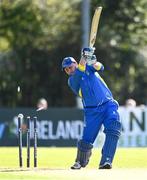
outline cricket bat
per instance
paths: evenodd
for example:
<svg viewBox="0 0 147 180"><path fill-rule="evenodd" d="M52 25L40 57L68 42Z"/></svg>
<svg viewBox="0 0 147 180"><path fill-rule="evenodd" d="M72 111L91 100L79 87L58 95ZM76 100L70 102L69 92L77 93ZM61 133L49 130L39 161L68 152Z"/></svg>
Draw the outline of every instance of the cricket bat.
<svg viewBox="0 0 147 180"><path fill-rule="evenodd" d="M102 9L102 7L97 7L93 16L91 25L91 29L89 41L89 47L93 47L95 43L96 39L96 37L98 29L99 22Z"/></svg>

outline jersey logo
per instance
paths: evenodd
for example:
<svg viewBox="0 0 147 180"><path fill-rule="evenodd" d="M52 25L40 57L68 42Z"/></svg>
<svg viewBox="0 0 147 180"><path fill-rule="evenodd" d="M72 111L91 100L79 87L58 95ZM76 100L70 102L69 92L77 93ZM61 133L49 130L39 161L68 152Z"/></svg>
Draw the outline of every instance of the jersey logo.
<svg viewBox="0 0 147 180"><path fill-rule="evenodd" d="M90 73L87 71L86 70L86 74L89 76Z"/></svg>

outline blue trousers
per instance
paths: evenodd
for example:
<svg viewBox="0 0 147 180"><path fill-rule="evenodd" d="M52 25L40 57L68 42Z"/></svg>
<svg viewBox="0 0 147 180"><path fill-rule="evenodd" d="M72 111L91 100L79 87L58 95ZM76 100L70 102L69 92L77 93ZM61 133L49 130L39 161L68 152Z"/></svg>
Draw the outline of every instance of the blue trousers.
<svg viewBox="0 0 147 180"><path fill-rule="evenodd" d="M114 101L110 101L98 107L94 108L86 108L84 109L85 115L85 119L84 117L85 122L83 132L82 141L86 142L87 143L93 144L97 136L102 125L104 126L104 132L106 135L104 144L102 150L102 155L100 163L100 166L102 166L107 162L111 164L113 160L115 153L117 145L118 140L120 136L121 130L121 124L118 112L117 113L118 108L118 104Z"/></svg>
<svg viewBox="0 0 147 180"><path fill-rule="evenodd" d="M102 125L104 126L104 132L105 130L105 129L109 129L109 126L111 126L112 122L116 121L120 122L120 120L119 115L117 109L118 111L118 104L114 101L110 101L102 105L95 108L85 108L84 111L84 126L82 140L85 142L93 144L97 136ZM114 130L115 132L115 129Z"/></svg>

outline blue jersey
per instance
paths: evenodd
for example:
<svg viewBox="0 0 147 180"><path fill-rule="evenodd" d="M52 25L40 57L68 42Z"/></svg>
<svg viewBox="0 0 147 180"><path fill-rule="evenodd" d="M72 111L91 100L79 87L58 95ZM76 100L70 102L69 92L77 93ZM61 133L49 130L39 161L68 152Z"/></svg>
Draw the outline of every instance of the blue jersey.
<svg viewBox="0 0 147 180"><path fill-rule="evenodd" d="M81 71L78 67L76 70L74 74L70 76L68 80L68 84L73 91L76 95L80 95L82 98L83 106L86 107L95 107L103 104L114 99L111 92L104 81L101 77L96 69L92 66L90 66L86 65L86 69L83 71ZM101 71L103 68L103 64L100 69Z"/></svg>

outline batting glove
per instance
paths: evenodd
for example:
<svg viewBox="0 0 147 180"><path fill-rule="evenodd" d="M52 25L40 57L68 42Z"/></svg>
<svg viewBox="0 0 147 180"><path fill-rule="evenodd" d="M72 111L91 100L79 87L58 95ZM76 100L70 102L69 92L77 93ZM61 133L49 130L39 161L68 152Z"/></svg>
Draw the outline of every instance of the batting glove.
<svg viewBox="0 0 147 180"><path fill-rule="evenodd" d="M93 56L89 59L86 59L87 65L92 65L96 63L97 61L97 59L95 55L91 55Z"/></svg>
<svg viewBox="0 0 147 180"><path fill-rule="evenodd" d="M95 48L93 47L94 48L88 47L82 49L82 55L81 53L82 57L84 57L86 59L91 59L93 54L94 54Z"/></svg>

